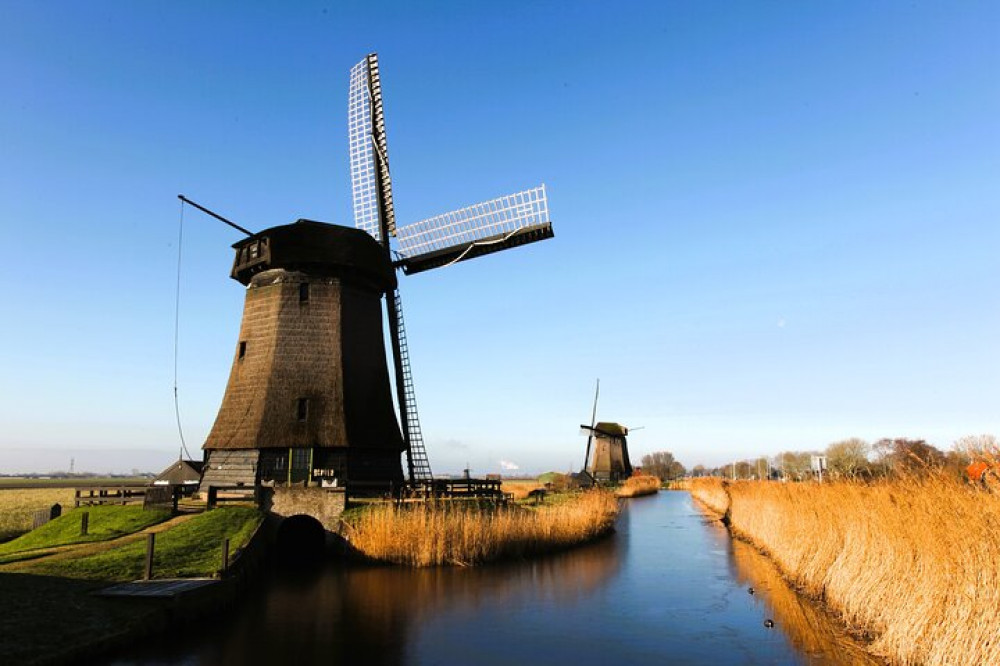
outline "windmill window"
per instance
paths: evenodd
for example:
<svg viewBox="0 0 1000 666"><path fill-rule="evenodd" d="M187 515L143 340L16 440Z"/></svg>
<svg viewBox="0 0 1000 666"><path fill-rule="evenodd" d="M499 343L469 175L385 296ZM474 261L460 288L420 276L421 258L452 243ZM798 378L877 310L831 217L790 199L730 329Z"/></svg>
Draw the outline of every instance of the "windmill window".
<svg viewBox="0 0 1000 666"><path fill-rule="evenodd" d="M304 303L309 301L310 291L308 283L299 283L299 302Z"/></svg>
<svg viewBox="0 0 1000 666"><path fill-rule="evenodd" d="M297 401L296 413L296 417L299 422L303 422L307 420L308 414L308 405L309 401L308 398L299 398Z"/></svg>
<svg viewBox="0 0 1000 666"><path fill-rule="evenodd" d="M238 351L238 360L243 360L246 354L247 345L247 341L240 341Z"/></svg>

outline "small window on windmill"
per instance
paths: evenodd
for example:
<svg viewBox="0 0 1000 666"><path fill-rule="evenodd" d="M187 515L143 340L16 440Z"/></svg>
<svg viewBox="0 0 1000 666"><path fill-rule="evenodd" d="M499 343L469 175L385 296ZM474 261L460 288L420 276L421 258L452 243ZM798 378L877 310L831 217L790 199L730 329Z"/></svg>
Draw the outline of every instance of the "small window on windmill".
<svg viewBox="0 0 1000 666"><path fill-rule="evenodd" d="M309 301L310 291L310 287L309 283L304 282L299 284L299 303L305 303Z"/></svg>
<svg viewBox="0 0 1000 666"><path fill-rule="evenodd" d="M297 400L296 413L296 417L299 422L306 422L308 415L308 405L309 401L308 398L300 398Z"/></svg>
<svg viewBox="0 0 1000 666"><path fill-rule="evenodd" d="M245 340L239 342L238 355L238 360L242 361L245 358L247 346L247 342Z"/></svg>
<svg viewBox="0 0 1000 666"><path fill-rule="evenodd" d="M252 242L248 247L248 255L250 260L254 260L259 257L260 249L259 242Z"/></svg>

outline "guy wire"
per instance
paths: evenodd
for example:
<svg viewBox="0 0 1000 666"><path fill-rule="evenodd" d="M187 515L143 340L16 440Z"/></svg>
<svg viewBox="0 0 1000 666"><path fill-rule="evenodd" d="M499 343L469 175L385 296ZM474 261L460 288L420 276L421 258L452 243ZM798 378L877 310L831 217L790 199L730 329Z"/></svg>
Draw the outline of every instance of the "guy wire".
<svg viewBox="0 0 1000 666"><path fill-rule="evenodd" d="M184 215L184 202L181 200L177 248L177 275L175 297L174 355L174 375L173 390L176 421L182 448L189 461L193 458L187 448L183 432L179 408L178 387L179 328L180 297L181 289L182 248Z"/></svg>

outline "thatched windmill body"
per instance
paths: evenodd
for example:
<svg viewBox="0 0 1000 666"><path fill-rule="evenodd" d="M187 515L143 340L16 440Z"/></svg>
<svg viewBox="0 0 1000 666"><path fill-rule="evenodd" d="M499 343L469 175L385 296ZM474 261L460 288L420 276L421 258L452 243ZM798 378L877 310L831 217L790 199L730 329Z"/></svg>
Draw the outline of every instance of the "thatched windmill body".
<svg viewBox="0 0 1000 666"><path fill-rule="evenodd" d="M429 480L432 476L420 428L395 268L412 274L552 237L544 186L458 210L398 228L395 222L377 56L373 53L352 69L349 94L349 131L355 224L353 228L305 220L253 233L239 227L248 237L235 244L236 255L231 276L247 288L240 334L222 406L204 446L207 461L201 486L226 487L297 483L379 488L397 487L404 479L400 453L404 453L409 481ZM383 338L382 298L385 298L399 419L398 423Z"/></svg>

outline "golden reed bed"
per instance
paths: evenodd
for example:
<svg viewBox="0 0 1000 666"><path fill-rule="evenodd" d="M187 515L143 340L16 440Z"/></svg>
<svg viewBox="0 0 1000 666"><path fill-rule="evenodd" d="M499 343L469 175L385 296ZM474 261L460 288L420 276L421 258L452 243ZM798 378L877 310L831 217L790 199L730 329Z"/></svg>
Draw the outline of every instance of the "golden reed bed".
<svg viewBox="0 0 1000 666"><path fill-rule="evenodd" d="M401 505L388 504L374 507L347 523L345 535L353 548L369 559L418 567L441 565L469 565L548 552L589 541L612 530L618 511L617 500L609 491L595 490L580 493L574 498L552 506L542 506L535 510L514 506L484 509L449 503Z"/></svg>
<svg viewBox="0 0 1000 666"><path fill-rule="evenodd" d="M820 483L722 482L717 479L697 479L691 493L712 510L728 515L731 531L769 554L789 580L811 595L822 599L853 629L871 637L870 651L894 663L936 665L1000 663L1000 506L1000 495L972 486L945 474L928 474L922 477L890 480L868 485L849 482Z"/></svg>
<svg viewBox="0 0 1000 666"><path fill-rule="evenodd" d="M633 476L626 479L616 491L615 494L619 497L623 497L628 498L654 494L658 492L661 484L661 480L657 477L645 475L643 476Z"/></svg>

